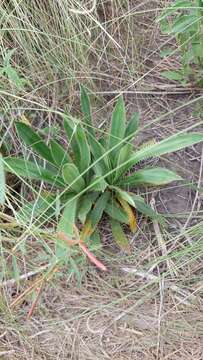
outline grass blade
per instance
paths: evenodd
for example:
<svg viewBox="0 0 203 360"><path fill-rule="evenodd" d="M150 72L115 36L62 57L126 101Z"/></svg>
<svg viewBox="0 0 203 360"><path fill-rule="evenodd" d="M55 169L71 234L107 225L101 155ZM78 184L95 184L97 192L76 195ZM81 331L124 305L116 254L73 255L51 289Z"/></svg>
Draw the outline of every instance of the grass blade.
<svg viewBox="0 0 203 360"><path fill-rule="evenodd" d="M4 165L2 155L0 152L0 205L3 205L5 201L6 188L5 179Z"/></svg>

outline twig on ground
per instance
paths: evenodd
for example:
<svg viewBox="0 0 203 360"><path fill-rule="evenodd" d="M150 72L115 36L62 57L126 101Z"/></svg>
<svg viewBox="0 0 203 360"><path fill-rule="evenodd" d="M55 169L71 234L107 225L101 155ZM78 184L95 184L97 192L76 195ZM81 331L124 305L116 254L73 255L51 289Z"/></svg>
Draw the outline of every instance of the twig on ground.
<svg viewBox="0 0 203 360"><path fill-rule="evenodd" d="M43 266L38 269L34 271L31 271L27 273L20 275L18 279L10 279L1 283L0 282L0 287L12 286L19 282L20 281L24 280L28 280L32 277L47 269L49 266L49 264L48 264L44 266Z"/></svg>
<svg viewBox="0 0 203 360"><path fill-rule="evenodd" d="M33 314L33 313L35 309L41 293L42 292L42 288L43 288L44 283L43 281L37 289L37 292L36 297L27 315L26 319L29 320Z"/></svg>

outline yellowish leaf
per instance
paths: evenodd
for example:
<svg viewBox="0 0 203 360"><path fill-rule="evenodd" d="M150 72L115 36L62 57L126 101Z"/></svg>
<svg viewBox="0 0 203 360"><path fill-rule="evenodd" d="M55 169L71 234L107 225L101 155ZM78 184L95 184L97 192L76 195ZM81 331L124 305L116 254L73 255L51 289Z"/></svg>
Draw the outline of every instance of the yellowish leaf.
<svg viewBox="0 0 203 360"><path fill-rule="evenodd" d="M137 222L136 217L131 207L128 203L128 202L123 199L119 196L117 197L122 207L126 214L127 214L130 228L133 233L136 232L137 228Z"/></svg>
<svg viewBox="0 0 203 360"><path fill-rule="evenodd" d="M94 226L93 228L92 224L90 220L87 220L81 232L80 237L81 241L85 241L94 231Z"/></svg>

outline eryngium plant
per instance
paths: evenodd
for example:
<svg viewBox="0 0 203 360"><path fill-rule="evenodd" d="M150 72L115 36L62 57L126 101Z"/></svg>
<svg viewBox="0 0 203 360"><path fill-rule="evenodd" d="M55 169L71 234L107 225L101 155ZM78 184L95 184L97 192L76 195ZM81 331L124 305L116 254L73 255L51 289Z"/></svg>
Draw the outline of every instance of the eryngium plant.
<svg viewBox="0 0 203 360"><path fill-rule="evenodd" d="M99 238L98 225L104 214L110 221L113 236L118 246L125 251L130 251L128 239L122 228L122 224L127 224L132 232L136 232L136 212L140 212L149 217L162 221L162 217L146 204L143 198L135 193L138 186L158 186L182 179L179 175L168 169L159 167L147 167L135 171L133 167L141 161L173 152L203 141L203 134L197 133L183 133L171 136L161 141L142 148L135 148L133 142L139 126L139 116L137 112L127 121L123 98L119 97L114 108L109 131L103 132L101 136L97 136L92 120L89 98L84 88L81 88L81 106L83 114L83 122L63 114L66 139L63 146L52 138L47 145L42 137L28 125L22 122L17 122L16 127L19 138L39 156L32 161L14 157L5 157L4 162L8 171L13 173L20 177L41 181L48 184L46 192L39 197L34 213L38 220L46 214L48 218L55 216L56 204L60 204L60 216L56 231L56 256L63 260L67 254L67 247L77 243L95 264L96 260L91 254L85 244L89 245ZM25 212L34 211L31 203ZM106 269L101 263L96 263L101 268ZM19 213L22 219L23 208Z"/></svg>

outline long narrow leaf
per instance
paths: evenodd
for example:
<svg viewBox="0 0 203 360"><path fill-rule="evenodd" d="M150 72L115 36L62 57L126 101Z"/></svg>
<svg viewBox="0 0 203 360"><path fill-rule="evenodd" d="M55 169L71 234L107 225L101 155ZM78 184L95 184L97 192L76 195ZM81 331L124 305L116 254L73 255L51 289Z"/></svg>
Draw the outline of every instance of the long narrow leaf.
<svg viewBox="0 0 203 360"><path fill-rule="evenodd" d="M128 217L128 221L130 228L133 233L137 230L137 222L135 214L132 209L128 202L124 200L124 199L119 196L118 195L118 199L123 209Z"/></svg>
<svg viewBox="0 0 203 360"><path fill-rule="evenodd" d="M93 233L95 229L92 224L89 218L87 218L81 232L80 237L80 238L82 242L87 240Z"/></svg>
<svg viewBox="0 0 203 360"><path fill-rule="evenodd" d="M66 184L70 185L72 190L76 191L78 194L85 186L85 182L83 178L80 174L78 168L73 164L69 163L64 165L62 170L63 178Z"/></svg>
<svg viewBox="0 0 203 360"><path fill-rule="evenodd" d="M56 165L60 168L65 164L72 161L71 160L71 159L67 152L63 148L59 143L54 140L51 140L50 143L51 153L53 158Z"/></svg>
<svg viewBox="0 0 203 360"><path fill-rule="evenodd" d="M91 113L90 102L89 97L84 87L82 85L81 87L81 109L84 115L84 121L87 125L86 127L88 132L95 136L94 129L93 130L92 119Z"/></svg>
<svg viewBox="0 0 203 360"><path fill-rule="evenodd" d="M66 134L69 141L70 142L77 125L77 123L74 123L71 118L67 116L69 115L65 115L63 116L64 120L64 123L63 123Z"/></svg>
<svg viewBox="0 0 203 360"><path fill-rule="evenodd" d="M104 149L107 148L108 144L108 135L105 135L101 136L98 140L98 142L102 145Z"/></svg>
<svg viewBox="0 0 203 360"><path fill-rule="evenodd" d="M122 223L129 224L129 220L127 215L118 203L113 199L112 201L108 202L106 206L104 212L114 219Z"/></svg>
<svg viewBox="0 0 203 360"><path fill-rule="evenodd" d="M66 205L64 209L60 220L58 224L57 229L58 235L56 239L56 247L55 249L57 258L64 261L64 260L67 261L68 245L69 243L71 246L71 239L73 238L74 232L75 222L77 207L77 201L78 199L73 196L73 197L68 200ZM67 241L66 242L61 239L67 239Z"/></svg>
<svg viewBox="0 0 203 360"><path fill-rule="evenodd" d="M109 200L110 196L110 192L107 191L103 193L96 202L95 206L90 214L89 218L93 227L94 227L98 224L101 219L105 208L107 203Z"/></svg>
<svg viewBox="0 0 203 360"><path fill-rule="evenodd" d="M89 220L90 218L91 222L91 223L93 226L94 227L98 224L101 219L105 208L108 201L110 197L110 192L106 191L106 192L102 194L98 200L97 200L94 208L90 214Z"/></svg>
<svg viewBox="0 0 203 360"><path fill-rule="evenodd" d="M62 232L64 233L71 238L73 237L74 231L75 222L77 206L78 199L74 196L68 200L66 205L64 209L60 220L58 224L57 229L58 232Z"/></svg>
<svg viewBox="0 0 203 360"><path fill-rule="evenodd" d="M138 129L139 125L139 114L138 112L134 112L128 123L127 127L126 128L125 134L125 138L128 137L128 141L129 141L133 138L135 134Z"/></svg>
<svg viewBox="0 0 203 360"><path fill-rule="evenodd" d="M53 185L59 186L60 187L65 186L64 180L60 176L52 175L54 174L50 171L38 165L37 165L33 162L27 160L11 157L5 157L4 160L5 166L7 171L12 173L16 175L16 176L23 177L31 179L43 181Z"/></svg>
<svg viewBox="0 0 203 360"><path fill-rule="evenodd" d="M90 163L91 158L90 157L90 150L89 145L87 141L85 133L81 126L82 125L78 125L75 133L75 137L79 151L79 168L80 172L82 172L88 168Z"/></svg>
<svg viewBox="0 0 203 360"><path fill-rule="evenodd" d="M81 166L80 165L80 151L76 138L76 131L78 126L78 122L76 122L74 123L68 116L64 116L64 128L71 147L73 152L73 160L77 167Z"/></svg>
<svg viewBox="0 0 203 360"><path fill-rule="evenodd" d="M125 126L126 122L125 105L122 97L119 97L119 98L113 111L111 125L111 129L109 137L109 149L113 148L115 146L123 139L125 132L126 128ZM116 153L117 153L118 149L118 148L112 151L110 155L111 159L113 160Z"/></svg>
<svg viewBox="0 0 203 360"><path fill-rule="evenodd" d="M111 222L112 233L115 241L118 246L125 252L130 253L130 247L129 242L121 226L117 221L112 219Z"/></svg>
<svg viewBox="0 0 203 360"><path fill-rule="evenodd" d="M88 243L88 248L89 246L90 250L96 251L95 250L101 249L102 245L101 238L99 232L100 231L95 230L93 234L91 236Z"/></svg>
<svg viewBox="0 0 203 360"><path fill-rule="evenodd" d="M194 15L189 15L191 16L185 15L183 15L177 19L174 23L172 27L170 32L173 33L178 33L183 32L191 26L198 22L201 19Z"/></svg>
<svg viewBox="0 0 203 360"><path fill-rule="evenodd" d="M17 122L16 125L16 129L19 136L25 143L28 147L29 146L35 151L44 159L54 164L55 164L53 157L49 148L40 136L35 132L33 130L31 127L22 122Z"/></svg>
<svg viewBox="0 0 203 360"><path fill-rule="evenodd" d="M152 168L140 170L136 171L133 175L125 177L125 178L118 183L121 185L133 185L133 186L149 184L150 185L164 185L169 183L173 181L182 180L182 178L171 170L166 169L159 167L155 167L157 168Z"/></svg>
<svg viewBox="0 0 203 360"><path fill-rule="evenodd" d="M123 190L120 188L116 186L112 186L111 188L115 190L116 194L116 196L122 199L127 202L132 206L134 206L134 201L131 195L132 194L128 192L124 190Z"/></svg>
<svg viewBox="0 0 203 360"><path fill-rule="evenodd" d="M107 183L102 176L94 176L94 177L90 182L89 186L92 186L87 190L91 192L92 191L99 191L104 192L107 187L108 184Z"/></svg>
<svg viewBox="0 0 203 360"><path fill-rule="evenodd" d="M93 205L95 201L98 196L98 193L92 193L88 194L85 194L81 199L79 205L78 213L77 215L82 224L84 224L86 220L87 216Z"/></svg>
<svg viewBox="0 0 203 360"><path fill-rule="evenodd" d="M110 169L110 165L109 156L107 155L106 154L105 148L97 141L97 139L90 134L89 133L88 139L89 145L90 143L91 152L93 156L95 161L96 161L101 158L101 160L96 164L99 166L100 170L100 175L105 175Z"/></svg>
<svg viewBox="0 0 203 360"><path fill-rule="evenodd" d="M101 220L102 216L108 201L110 197L110 193L108 192L104 192L99 198L96 202L95 205L93 209L89 214L87 218L86 222L82 230L81 234L81 238L83 241L87 239L90 235L91 236L100 220Z"/></svg>
<svg viewBox="0 0 203 360"><path fill-rule="evenodd" d="M132 150L132 145L130 144L125 144L120 150L118 157L117 163L117 167L118 169L116 170L115 177L114 181L119 178L122 174L122 167L119 166L126 162L129 158L131 154Z"/></svg>
<svg viewBox="0 0 203 360"><path fill-rule="evenodd" d="M137 163L142 160L145 160L152 157L157 157L165 154L174 152L193 145L203 141L203 134L199 133L189 133L187 134L183 134L173 135L161 141L138 151L131 156L131 157L125 164L122 168L123 169L123 173L125 172Z"/></svg>

